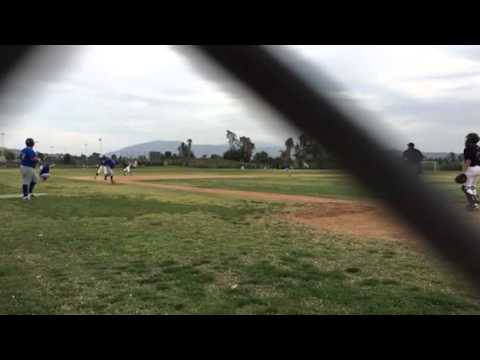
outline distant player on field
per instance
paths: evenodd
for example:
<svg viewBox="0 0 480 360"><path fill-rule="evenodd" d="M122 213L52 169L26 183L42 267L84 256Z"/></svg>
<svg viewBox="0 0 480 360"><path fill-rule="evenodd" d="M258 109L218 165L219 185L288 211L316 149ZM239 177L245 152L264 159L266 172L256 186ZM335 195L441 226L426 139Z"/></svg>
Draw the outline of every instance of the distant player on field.
<svg viewBox="0 0 480 360"><path fill-rule="evenodd" d="M107 157L103 156L100 159L98 165L97 163L97 168L96 173L94 178L96 179L100 173L106 174L104 164L104 162L106 158Z"/></svg>
<svg viewBox="0 0 480 360"><path fill-rule="evenodd" d="M131 168L132 164L129 162L125 164L124 163L123 172L125 176L127 175L131 175Z"/></svg>
<svg viewBox="0 0 480 360"><path fill-rule="evenodd" d="M110 178L111 184L114 184L114 177L113 168L115 167L116 163L115 161L107 157L104 158L103 164L105 173L104 180L106 181L109 176Z"/></svg>
<svg viewBox="0 0 480 360"><path fill-rule="evenodd" d="M49 178L50 174L50 169L54 167L56 165L54 164L49 164L48 162L44 162L46 163L41 164L39 170L40 170L39 177L43 180L41 181L45 181Z"/></svg>
<svg viewBox="0 0 480 360"><path fill-rule="evenodd" d="M36 184L36 176L34 170L39 159L37 153L33 150L34 142L33 138L27 138L25 142L26 146L25 148L21 150L20 156L21 162L20 169L22 180L22 184L23 200L28 201L32 199L33 195L33 191Z"/></svg>
<svg viewBox="0 0 480 360"><path fill-rule="evenodd" d="M414 143L410 143L407 145L408 149L403 152L403 159L408 165L413 173L418 177L421 173L422 169L421 167L421 163L424 158L423 154L417 149L415 147Z"/></svg>

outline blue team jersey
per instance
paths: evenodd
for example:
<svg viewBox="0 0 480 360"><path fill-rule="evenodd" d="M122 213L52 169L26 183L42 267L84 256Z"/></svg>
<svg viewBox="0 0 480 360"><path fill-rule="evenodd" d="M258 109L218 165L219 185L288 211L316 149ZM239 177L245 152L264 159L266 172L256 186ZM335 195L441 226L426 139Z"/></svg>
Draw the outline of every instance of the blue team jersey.
<svg viewBox="0 0 480 360"><path fill-rule="evenodd" d="M21 161L21 165L31 167L35 168L37 161L33 159L37 156L34 150L30 147L27 147L22 150L21 149L20 157Z"/></svg>
<svg viewBox="0 0 480 360"><path fill-rule="evenodd" d="M47 174L49 173L50 167L49 165L43 165L40 171L40 175Z"/></svg>
<svg viewBox="0 0 480 360"><path fill-rule="evenodd" d="M109 167L113 169L116 163L114 160L110 159L106 159L104 162L104 165Z"/></svg>

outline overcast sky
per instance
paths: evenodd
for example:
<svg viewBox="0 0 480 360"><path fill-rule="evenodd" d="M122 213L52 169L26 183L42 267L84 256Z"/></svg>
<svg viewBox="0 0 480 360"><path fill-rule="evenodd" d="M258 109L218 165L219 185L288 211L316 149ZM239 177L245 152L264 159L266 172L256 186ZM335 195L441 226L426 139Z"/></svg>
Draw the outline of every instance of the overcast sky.
<svg viewBox="0 0 480 360"><path fill-rule="evenodd" d="M26 68L13 77L0 99L0 131L5 133L5 146L15 148L21 148L27 136L39 141L38 150L80 154L87 147L88 153L99 150L99 138L103 139L103 152L113 151L128 145L156 140L185 140L191 137L196 144L218 144L226 142L225 133L227 129L250 137L257 142L282 144L288 136L295 134L275 122L275 115L244 100L250 96L230 92L226 86L231 81L206 74L174 46L86 46L71 48L75 50L63 64L52 63L48 58L28 72ZM399 135L393 142L402 144L412 140L423 151L461 151L463 139L466 133L480 130L480 46L288 46L306 61L326 72L342 86L347 94L384 124L394 129Z"/></svg>

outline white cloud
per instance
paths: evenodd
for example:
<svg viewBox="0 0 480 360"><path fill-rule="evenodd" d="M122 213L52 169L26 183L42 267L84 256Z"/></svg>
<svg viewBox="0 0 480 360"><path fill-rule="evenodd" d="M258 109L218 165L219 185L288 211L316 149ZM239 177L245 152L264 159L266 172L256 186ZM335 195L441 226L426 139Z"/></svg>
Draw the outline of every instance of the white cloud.
<svg viewBox="0 0 480 360"><path fill-rule="evenodd" d="M41 146L53 146L57 149L67 148L74 153L82 152L87 142L92 152L99 136L105 139L104 150L109 151L125 146L157 139L178 140L191 137L197 143L224 143L227 128L258 141L282 143L294 130L276 121L277 117L243 91L231 91L232 80L209 72L201 67L193 66L191 61L170 46L90 46L75 48L77 55L60 74L26 72L6 96L0 99L3 111L0 115L0 131L6 131L6 146L20 147L27 136L38 137ZM464 131L475 131L476 104L480 99L480 47L402 46L326 46L296 45L289 47L310 62L318 66L343 86L345 95L376 115L386 125L397 130L402 144L404 139L411 139L428 151L441 151L450 137L449 145L460 151ZM33 99L28 89L33 78L37 95ZM443 138L443 143L431 138L429 132Z"/></svg>

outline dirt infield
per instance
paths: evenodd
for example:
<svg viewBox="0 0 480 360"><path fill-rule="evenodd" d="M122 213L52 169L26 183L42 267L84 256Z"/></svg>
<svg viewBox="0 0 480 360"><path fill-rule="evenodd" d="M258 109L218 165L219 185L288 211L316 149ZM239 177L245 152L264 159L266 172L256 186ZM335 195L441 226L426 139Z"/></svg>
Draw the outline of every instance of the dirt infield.
<svg viewBox="0 0 480 360"><path fill-rule="evenodd" d="M186 175L166 174L160 176L156 175L146 176L122 176L116 177L116 183L132 185L148 188L153 188L174 190L199 193L206 193L265 201L276 201L302 205L300 210L297 206L283 216L286 220L311 226L316 229L320 230L366 237L384 238L394 240L413 240L418 236L407 225L402 223L383 205L372 201L357 201L308 196L220 189L202 188L185 185L150 183L144 181L149 180L202 179L255 178L261 176L237 175ZM74 177L69 179L94 181L93 177ZM103 178L99 177L96 181L104 183Z"/></svg>

